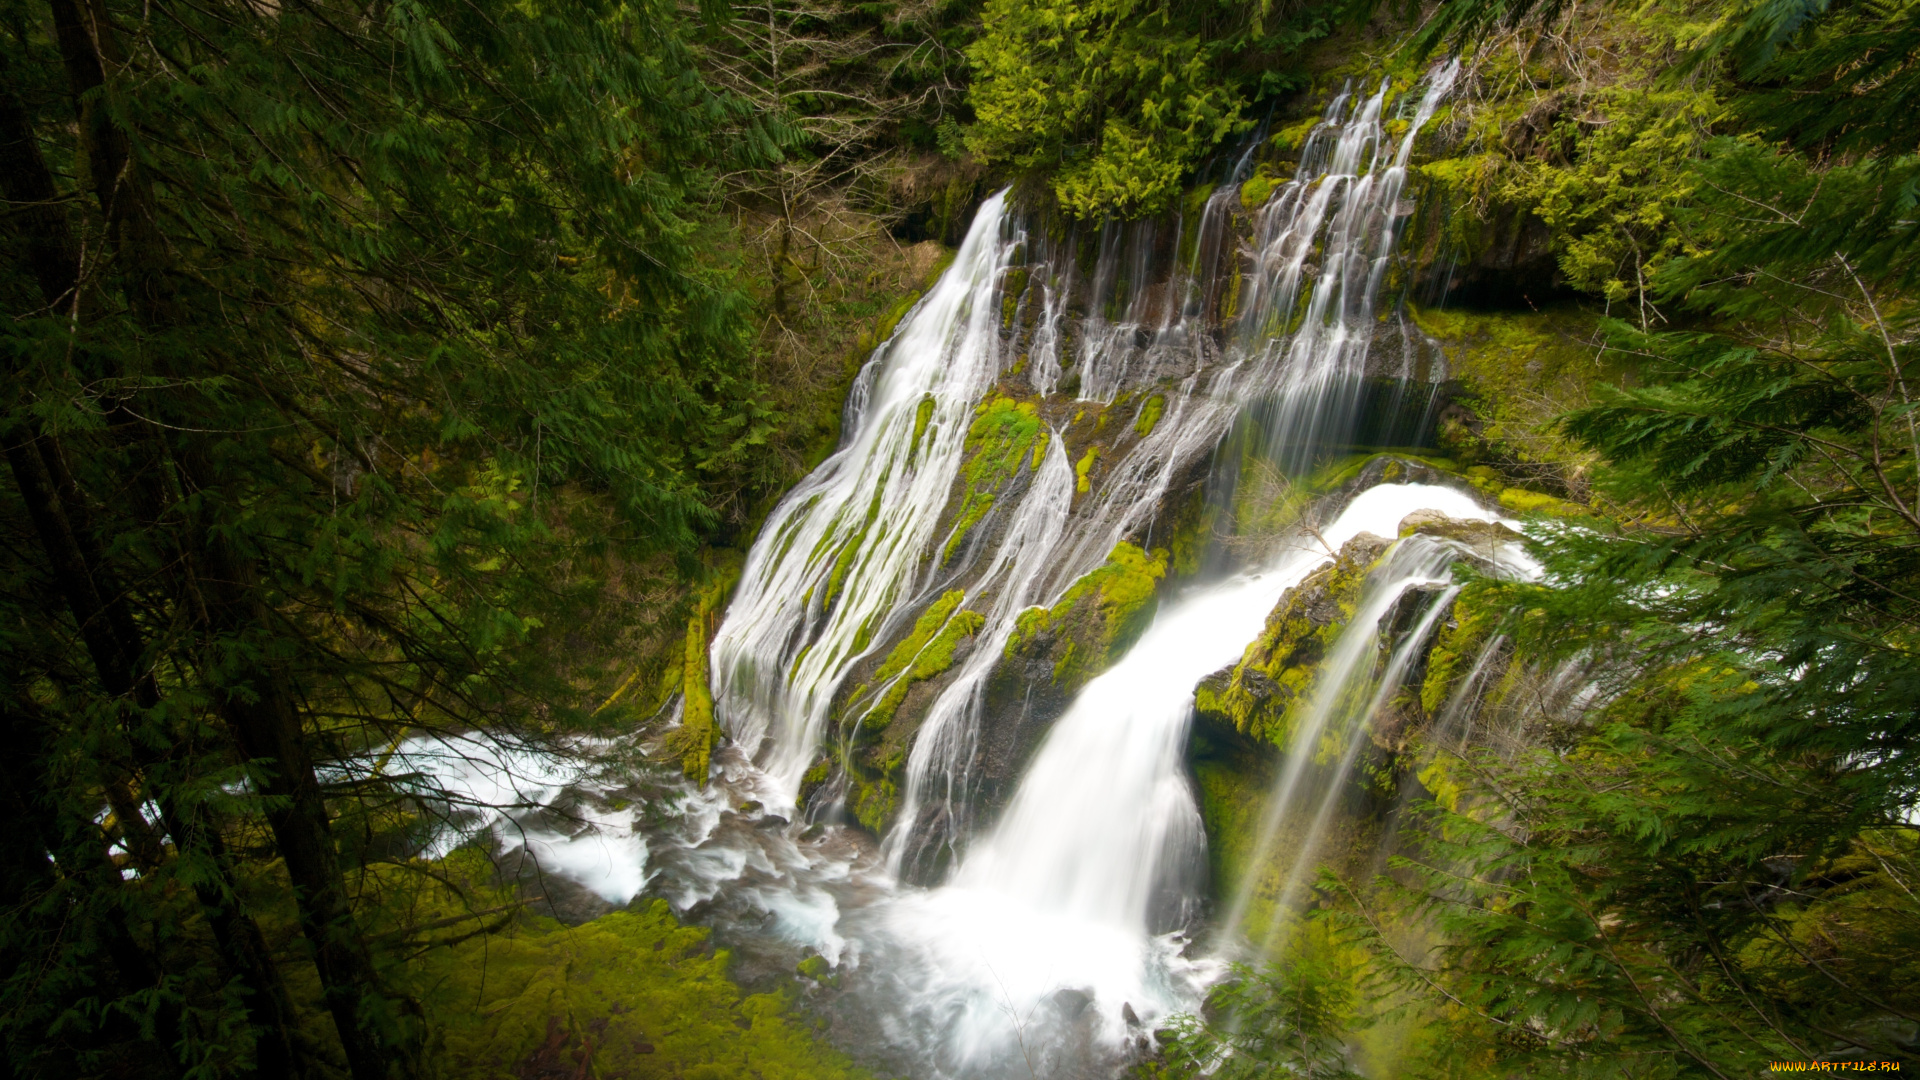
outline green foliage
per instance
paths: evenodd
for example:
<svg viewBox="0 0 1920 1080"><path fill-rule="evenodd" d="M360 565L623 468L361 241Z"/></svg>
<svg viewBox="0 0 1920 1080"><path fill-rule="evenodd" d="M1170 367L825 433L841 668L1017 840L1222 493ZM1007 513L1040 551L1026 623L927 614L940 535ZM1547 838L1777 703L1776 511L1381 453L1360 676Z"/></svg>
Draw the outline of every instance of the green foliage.
<svg viewBox="0 0 1920 1080"><path fill-rule="evenodd" d="M1326 36L1350 5L1335 3L1233 5L1206 0L988 0L983 16L986 31L968 50L976 74L971 97L978 119L967 131L967 148L990 163L1004 162L1048 175L1054 195L1067 214L1080 219L1157 212L1177 196L1186 175L1225 138L1250 126L1242 117L1251 102L1299 86L1283 63L1305 45Z"/></svg>
<svg viewBox="0 0 1920 1080"><path fill-rule="evenodd" d="M1515 163L1498 189L1502 198L1529 208L1552 229L1559 264L1569 284L1619 303L1642 295L1648 280L1674 257L1690 251L1683 233L1674 226L1672 211L1691 197L1699 180L1693 171L1674 164L1693 156L1722 111L1711 92L1688 89L1656 89L1631 84L1606 87L1581 101L1582 112L1559 120L1548 137L1553 143L1535 149L1544 158Z"/></svg>
<svg viewBox="0 0 1920 1080"><path fill-rule="evenodd" d="M1686 239L1647 283L1646 296L1686 315L1666 328L1649 316L1604 326L1612 352L1630 362L1636 378L1568 414L1561 432L1600 459L1594 486L1618 510L1614 526L1541 527L1536 548L1547 569L1542 583L1491 585L1475 605L1503 612L1523 659L1503 675L1504 710L1528 733L1525 746L1434 760L1420 775L1438 801L1426 809L1417 858L1398 861L1392 895L1430 918L1444 942L1428 955L1406 955L1375 933L1377 953L1448 1018L1454 1037L1443 1051L1500 1074L1754 1075L1773 1061L1839 1056L1889 1061L1911 1058L1901 1031L1920 1006L1911 969L1920 933L1910 821L1920 783L1912 705L1920 690L1913 638L1920 573L1920 445L1915 439L1912 197L1914 118L1889 112L1910 94L1914 6L1783 2L1733 5L1684 61L1694 73L1737 74L1713 88L1745 135L1706 141L1676 169L1637 175L1676 192L1661 210ZM1556 704L1553 679L1592 686L1591 703Z"/></svg>
<svg viewBox="0 0 1920 1080"><path fill-rule="evenodd" d="M721 520L772 427L747 361L751 317L713 200L718 172L764 165L776 148L756 113L702 81L679 9L647 0L547 7L540 4L176 6L10 0L0 7L0 177L11 212L1 225L0 426L11 481L0 494L1 718L26 767L5 777L6 812L27 837L0 877L0 1034L12 1074L413 1076L434 1036L406 996L409 926L389 927L393 864L421 872L420 780L372 769L408 733L480 730L542 746L560 733L630 720L624 708L592 716L637 644L692 657L705 632L680 622L678 567ZM702 665L680 664L696 727L704 708Z"/></svg>
<svg viewBox="0 0 1920 1080"><path fill-rule="evenodd" d="M1308 1080L1354 1080L1361 1075L1347 1063L1347 1045L1355 1025L1357 997L1351 972L1319 958L1304 957L1291 963L1269 965L1257 970L1236 963L1233 977L1209 994L1206 1020L1190 1015L1177 1015L1159 1035L1163 1044L1161 1060L1143 1071L1142 1076L1183 1080L1207 1077L1219 1080L1263 1080L1280 1077Z"/></svg>

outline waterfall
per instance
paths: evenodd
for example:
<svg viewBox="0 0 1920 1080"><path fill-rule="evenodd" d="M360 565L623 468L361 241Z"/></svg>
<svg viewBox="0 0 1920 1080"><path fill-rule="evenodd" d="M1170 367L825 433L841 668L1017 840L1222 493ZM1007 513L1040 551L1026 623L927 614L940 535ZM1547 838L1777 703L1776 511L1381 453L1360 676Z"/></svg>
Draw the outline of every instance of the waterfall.
<svg viewBox="0 0 1920 1080"><path fill-rule="evenodd" d="M1215 191L1200 214L1188 274L1162 286L1146 287L1155 224L1103 228L1078 361L1081 399L1110 401L1122 387L1174 378L1160 422L1121 459L1086 509L1049 501L1062 520L1047 525L1045 544L1019 537L1025 573L1015 572L1019 595L1001 594L970 666L936 698L909 758L899 823L887 840L888 866L899 874L927 803L937 797L950 844L965 821L966 771L980 723L982 686L1021 609L1050 603L1104 560L1118 542L1146 529L1179 472L1214 451L1253 393L1283 401L1300 428L1323 435L1322 411L1352 413L1375 321L1374 305L1397 232L1406 167L1414 139L1453 84L1457 63L1436 69L1391 157L1381 117L1388 84L1358 105L1343 93L1310 136L1297 177L1274 193L1259 215L1260 247L1244 290L1239 341L1223 363L1208 364L1212 336L1206 325L1220 275L1211 272L1229 240L1224 218L1234 190ZM1050 388L1059 378L1059 325L1074 273L1072 258L1058 253L1038 259L1045 272L1035 275L1043 312L1029 353L1035 388ZM1293 335L1284 333L1314 249L1339 271L1315 275L1306 308ZM1120 304L1120 285L1132 286L1120 321L1109 324L1104 312Z"/></svg>
<svg viewBox="0 0 1920 1080"><path fill-rule="evenodd" d="M899 818L901 824L886 837L885 850L888 869L898 876L930 785L937 782L948 821L955 820L965 797L959 765L972 757L972 741L979 728L983 686L999 660L1020 612L1040 600L1035 590L1064 531L1074 492L1073 473L1058 435L1049 438L1044 460L1008 527L1006 540L982 579L988 585L1000 585L979 642L957 674L930 707L908 761L908 784Z"/></svg>
<svg viewBox="0 0 1920 1080"><path fill-rule="evenodd" d="M1158 901L1189 896L1204 855L1204 834L1182 759L1197 682L1238 657L1282 594L1328 560L1322 542L1337 546L1364 532L1393 535L1403 517L1420 509L1485 520L1493 515L1453 488L1389 483L1360 493L1317 538L1301 533L1285 538L1254 571L1190 590L1168 602L1136 645L1113 667L1089 683L1048 733L995 828L973 845L944 888L902 894L876 914L872 937L887 940L884 995L915 1021L913 1037L941 1049L944 1067L967 1073L1059 1041L1068 1021L1093 1027L1088 1036L1116 1048L1130 1031L1126 1015L1149 1018L1192 1005L1202 970L1179 958L1178 942L1163 935L1184 925L1176 908ZM1422 578L1397 574L1396 581L1434 580L1445 562ZM1064 993L1072 1016L1055 1006Z"/></svg>
<svg viewBox="0 0 1920 1080"><path fill-rule="evenodd" d="M728 734L704 791L671 775L643 791L675 808L669 816L628 809L630 791L595 780L565 818L540 816L556 796L546 780L523 799L539 806L485 823L501 849L523 844L609 904L649 893L741 940L817 951L844 976L837 1021L868 1045L904 1048L900 1071L920 1076L1090 1075L1136 1051L1154 1017L1194 1008L1221 965L1186 954L1207 844L1183 761L1197 681L1240 656L1282 594L1327 561L1328 549L1364 532L1390 537L1416 509L1484 520L1494 516L1458 489L1386 483L1358 493L1325 526L1270 539L1218 579L1188 583L1167 597L1140 640L1074 696L1041 739L996 819L976 826L974 770L987 717L986 687L1023 612L1052 605L1125 541L1151 546L1156 516L1253 407L1264 410L1269 458L1292 467L1316 447L1351 437L1376 330L1381 289L1409 205L1402 197L1413 141L1451 87L1458 65L1446 64L1391 111L1389 86L1337 96L1305 143L1298 170L1245 219L1233 185L1166 221L1101 225L1083 273L1076 236L1037 227L996 194L981 207L949 268L861 369L848 400L840 448L781 501L760 531L710 651L715 712ZM894 822L877 849L855 830L834 828L824 795L817 827L794 820L805 778L832 740L837 699L857 672L908 678L875 655L900 643L937 596L971 613L972 641L938 675L906 749ZM1365 724L1350 717L1357 699L1386 693L1444 611L1432 604L1376 680L1377 625L1407 588L1446 587L1444 544L1404 540L1375 578L1324 670L1344 681L1296 737L1270 816L1277 823L1322 790L1301 780L1320 734L1343 734L1340 769L1351 765ZM1013 394L1038 427L971 533L952 505L971 483L968 431L990 393ZM1138 396L1133 419L1117 407L1097 482L1082 489L1066 445L1080 414ZM929 847L953 855L944 884L916 888L903 869ZM1161 398L1158 423L1133 427L1150 394ZM1324 825L1335 805L1324 791L1315 816ZM852 758L854 735L842 732L841 761ZM1386 377L1416 375L1403 360Z"/></svg>
<svg viewBox="0 0 1920 1080"><path fill-rule="evenodd" d="M1289 736L1284 762L1266 804L1247 873L1237 887L1222 926L1230 940L1248 931L1244 924L1263 877L1257 871L1275 854L1281 829L1317 794L1316 810L1297 835L1286 861L1286 872L1272 898L1274 918L1258 936L1264 951L1272 955L1284 941L1288 911L1317 863L1319 851L1372 722L1402 687L1406 672L1460 589L1451 580L1451 566L1469 553L1492 558L1496 571L1528 577L1536 567L1514 544L1489 552L1469 552L1458 542L1414 534L1396 543L1368 578L1356 609L1317 672L1307 707ZM1412 629L1400 638L1383 668L1378 663L1383 621L1409 592L1437 591ZM1331 768L1319 767L1327 746L1341 747ZM1447 513L1451 516L1490 518L1489 513Z"/></svg>
<svg viewBox="0 0 1920 1080"><path fill-rule="evenodd" d="M1415 138L1450 90L1458 72L1457 60L1434 70L1403 135L1391 153L1382 116L1389 83L1358 103L1344 91L1331 103L1307 139L1295 177L1276 189L1257 213L1255 250L1235 307L1234 328L1224 358L1207 366L1188 365L1159 425L1122 459L1075 526L1046 587L1058 592L1105 557L1114 544L1144 527L1181 470L1212 452L1249 403L1265 400L1277 415L1281 441L1312 445L1350 429L1373 332L1379 291L1407 208L1400 199ZM1204 350L1208 304L1180 304L1180 316L1151 336L1145 352ZM1139 340L1142 326L1129 322L1124 335L1102 330L1084 365L1102 387L1108 370L1178 371L1180 365L1110 357L1114 341ZM1196 271L1205 253L1217 250L1222 192L1208 202L1196 241ZM1130 310L1138 316L1151 309L1136 300ZM1204 296L1215 285L1192 284Z"/></svg>
<svg viewBox="0 0 1920 1080"><path fill-rule="evenodd" d="M948 271L867 362L850 403L844 446L781 500L747 559L740 585L711 650L716 710L733 739L750 750L776 784L778 803L789 810L825 733L832 699L851 664L906 618L928 587L922 562L960 466L971 409L999 375L996 290L1018 238L1003 236L1005 193L984 203Z"/></svg>

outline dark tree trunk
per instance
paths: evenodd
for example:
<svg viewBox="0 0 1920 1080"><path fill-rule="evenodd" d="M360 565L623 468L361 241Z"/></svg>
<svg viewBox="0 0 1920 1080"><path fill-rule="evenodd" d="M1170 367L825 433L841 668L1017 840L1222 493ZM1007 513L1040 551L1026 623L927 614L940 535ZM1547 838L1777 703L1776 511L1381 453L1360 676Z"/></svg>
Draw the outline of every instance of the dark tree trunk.
<svg viewBox="0 0 1920 1080"><path fill-rule="evenodd" d="M405 1073L405 1055L394 1053L376 972L355 923L325 804L291 686L272 662L256 657L225 674L219 709L273 808L266 815L295 890L302 931L312 947L326 998L355 1080L382 1080ZM136 318L150 330L163 334L178 328L174 290L154 225L145 184L129 155L127 138L88 95L103 88L119 57L112 30L98 4L79 0L49 0L75 100L96 197L115 237L118 262ZM231 641L272 629L274 619L257 601L257 572L249 559L223 545L207 522L187 519L182 537L183 572L175 591L192 608L202 631L212 639ZM189 490L206 491L218 488L197 435L169 432L170 461Z"/></svg>

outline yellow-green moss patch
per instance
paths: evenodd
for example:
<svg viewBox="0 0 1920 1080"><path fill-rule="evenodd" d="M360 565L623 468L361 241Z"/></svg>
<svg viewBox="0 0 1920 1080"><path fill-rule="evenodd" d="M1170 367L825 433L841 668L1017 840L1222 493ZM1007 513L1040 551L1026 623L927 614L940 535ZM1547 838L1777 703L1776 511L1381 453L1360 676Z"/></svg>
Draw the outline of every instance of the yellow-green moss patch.
<svg viewBox="0 0 1920 1080"><path fill-rule="evenodd" d="M1084 494L1090 492L1090 473L1100 454L1100 448L1096 446L1090 446L1075 465L1076 483L1077 491Z"/></svg>
<svg viewBox="0 0 1920 1080"><path fill-rule="evenodd" d="M1155 393L1147 399L1134 426L1135 434L1144 438L1152 432L1163 414L1165 406L1165 395Z"/></svg>
<svg viewBox="0 0 1920 1080"><path fill-rule="evenodd" d="M917 405L908 461L910 464L917 460L917 454L936 407L936 400L932 394L926 394Z"/></svg>
<svg viewBox="0 0 1920 1080"><path fill-rule="evenodd" d="M716 577L696 594L695 607L687 626L680 666L683 701L681 726L669 734L666 749L680 760L684 774L704 786L709 772L712 749L717 745L720 735L714 716L708 675L707 648L717 615L738 578L738 568L732 568Z"/></svg>
<svg viewBox="0 0 1920 1080"><path fill-rule="evenodd" d="M1009 658L1023 653L1043 634L1053 632L1059 640L1054 655L1053 679L1062 686L1076 686L1106 668L1138 635L1151 619L1157 586L1168 570L1168 553L1162 548L1149 553L1124 541L1115 548L1104 565L1076 581L1051 609L1031 608L1019 614L1004 651Z"/></svg>
<svg viewBox="0 0 1920 1080"><path fill-rule="evenodd" d="M976 612L957 609L966 596L962 590L951 590L944 594L920 616L911 632L891 650L870 681L871 686L886 688L862 717L862 725L870 730L881 729L889 724L914 683L936 676L950 668L960 641L977 633L985 621L984 616ZM854 698L860 697L866 690L865 685L854 692Z"/></svg>

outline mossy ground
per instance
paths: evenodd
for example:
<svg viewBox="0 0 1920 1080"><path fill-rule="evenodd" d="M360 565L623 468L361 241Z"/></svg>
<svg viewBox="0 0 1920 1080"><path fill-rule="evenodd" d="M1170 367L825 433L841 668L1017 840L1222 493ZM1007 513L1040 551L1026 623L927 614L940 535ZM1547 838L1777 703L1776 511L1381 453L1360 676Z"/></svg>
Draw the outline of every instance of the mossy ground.
<svg viewBox="0 0 1920 1080"><path fill-rule="evenodd" d="M808 1021L793 1010L794 991L746 994L727 978L728 952L712 949L709 930L680 925L662 900L641 910L617 912L571 928L546 919L522 917L511 931L431 951L418 964L419 995L439 1033L433 1057L447 1080L525 1080L529 1077L591 1077L630 1080L734 1080L743 1076L782 1080L862 1080L867 1075L819 1040Z"/></svg>

